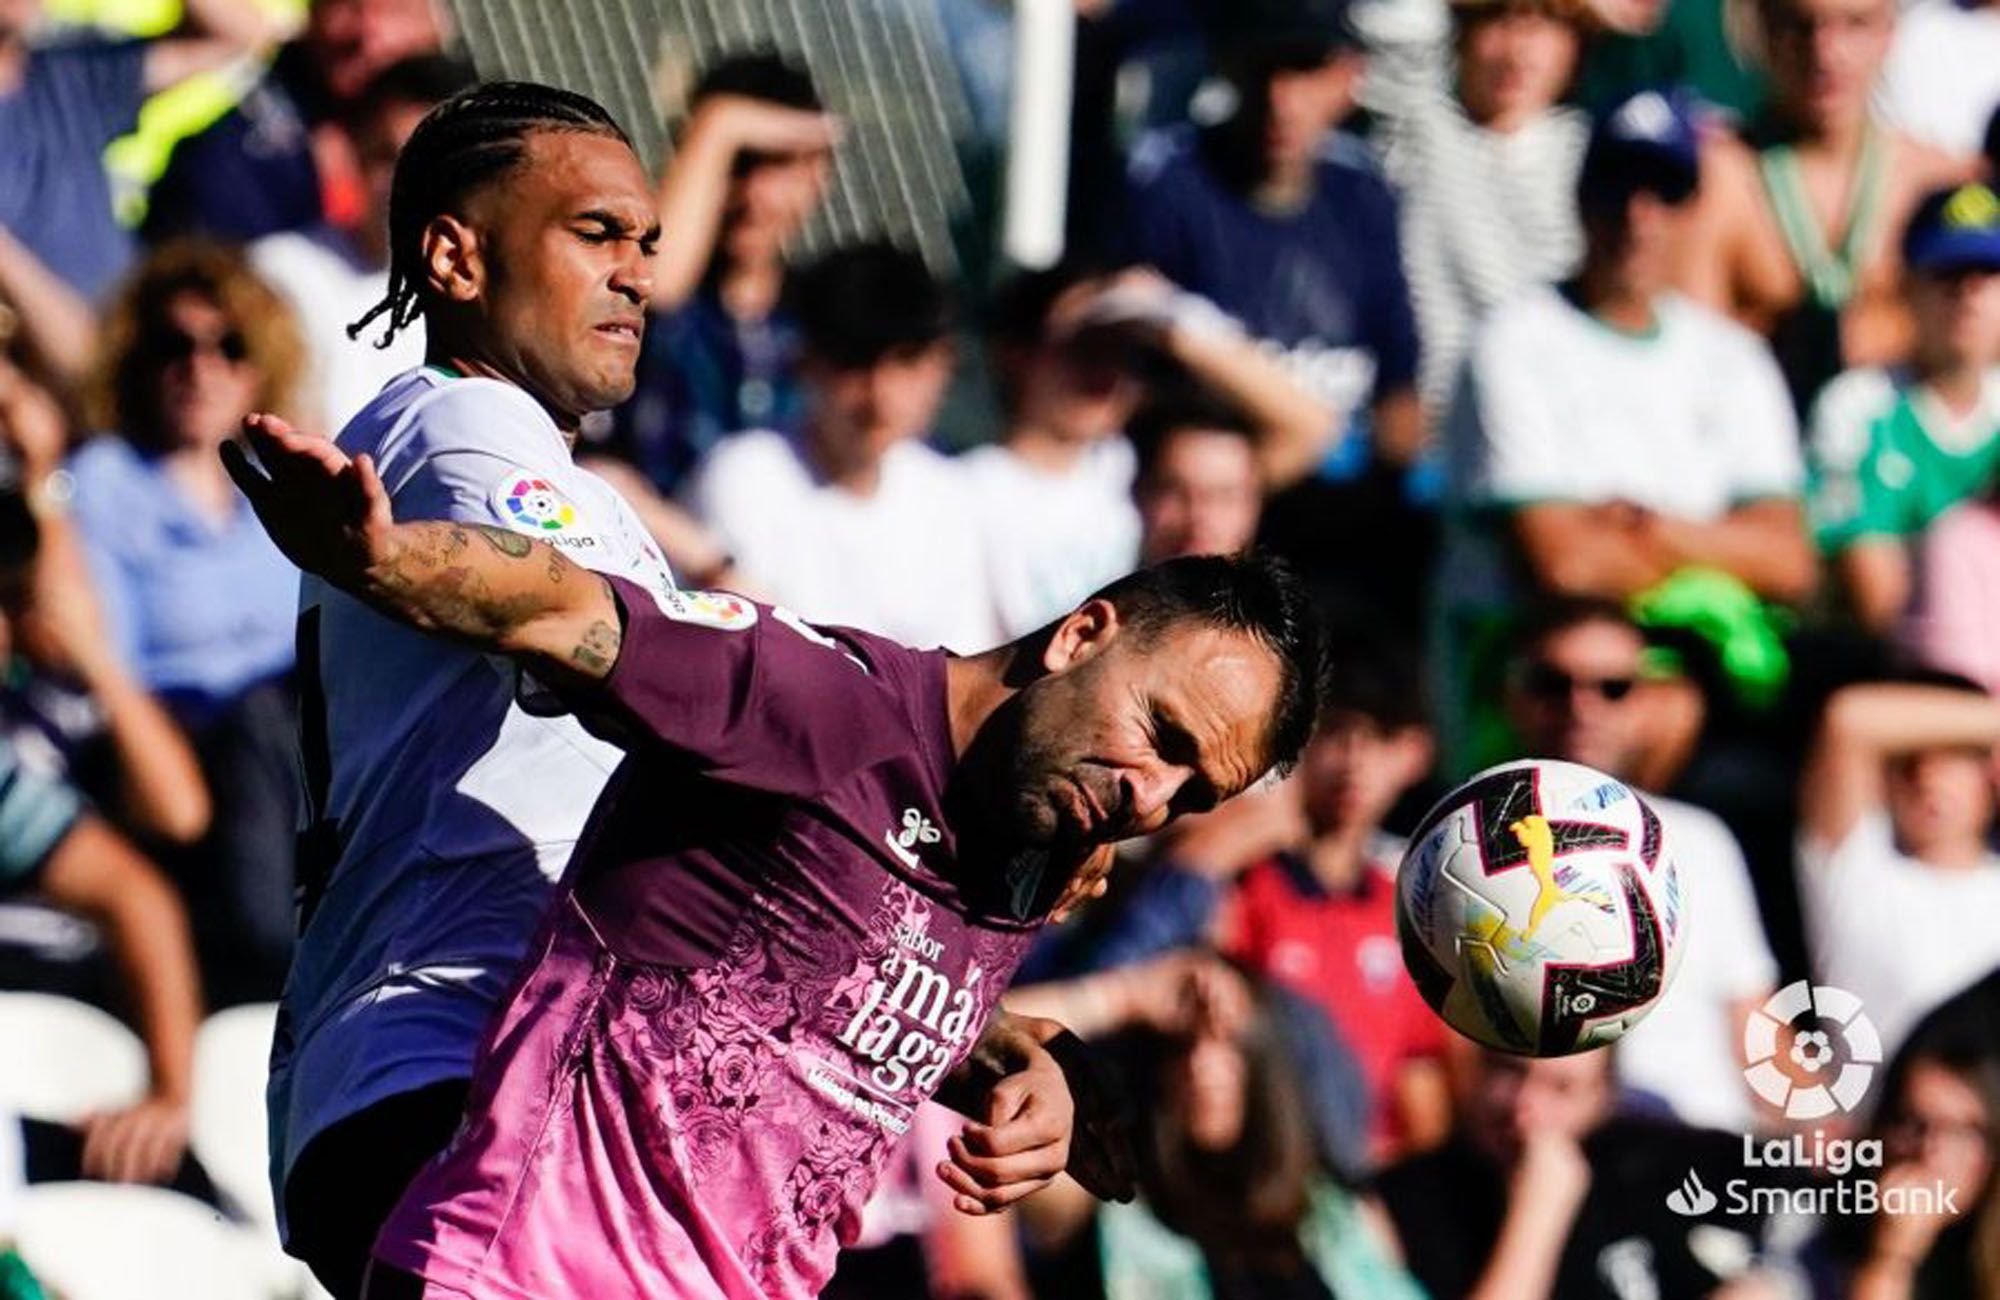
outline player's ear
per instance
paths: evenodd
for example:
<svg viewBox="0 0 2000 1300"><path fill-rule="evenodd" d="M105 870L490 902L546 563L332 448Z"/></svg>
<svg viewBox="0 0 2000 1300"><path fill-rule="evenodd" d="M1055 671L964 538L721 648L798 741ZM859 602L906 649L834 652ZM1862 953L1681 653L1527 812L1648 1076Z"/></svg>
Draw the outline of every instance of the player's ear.
<svg viewBox="0 0 2000 1300"><path fill-rule="evenodd" d="M432 219L422 235L421 249L430 289L447 302L475 302L483 290L484 272L483 257L478 231L468 223L451 214L439 214Z"/></svg>
<svg viewBox="0 0 2000 1300"><path fill-rule="evenodd" d="M1058 674L1073 668L1100 653L1118 633L1120 623L1116 607L1104 599L1091 599L1066 616L1055 626L1042 651L1042 666L1049 674Z"/></svg>

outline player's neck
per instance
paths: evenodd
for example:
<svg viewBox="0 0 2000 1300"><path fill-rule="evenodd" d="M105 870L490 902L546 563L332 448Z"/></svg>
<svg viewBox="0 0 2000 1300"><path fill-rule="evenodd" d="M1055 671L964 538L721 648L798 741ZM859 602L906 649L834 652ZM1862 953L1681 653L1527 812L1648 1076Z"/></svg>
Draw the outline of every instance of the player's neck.
<svg viewBox="0 0 2000 1300"><path fill-rule="evenodd" d="M998 709L1018 691L1009 681L1010 671L1022 645L1016 641L977 655L949 658L946 667L947 710L954 758L964 757L974 738Z"/></svg>
<svg viewBox="0 0 2000 1300"><path fill-rule="evenodd" d="M568 446L574 451L580 425L580 416L554 408L530 386L503 368L484 359L471 349L433 346L426 352L425 365L456 377L478 377L492 379L521 389L535 399L555 424Z"/></svg>

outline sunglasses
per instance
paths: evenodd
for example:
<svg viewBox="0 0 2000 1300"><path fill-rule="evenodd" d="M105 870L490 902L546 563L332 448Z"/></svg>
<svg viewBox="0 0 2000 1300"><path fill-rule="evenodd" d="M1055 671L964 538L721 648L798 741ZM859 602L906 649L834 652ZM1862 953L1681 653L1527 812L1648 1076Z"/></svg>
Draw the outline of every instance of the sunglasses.
<svg viewBox="0 0 2000 1300"><path fill-rule="evenodd" d="M1568 701L1577 690L1583 690L1609 702L1618 702L1628 698L1636 684L1636 677L1620 676L1589 678L1576 676L1546 663L1529 665L1522 674L1521 687L1529 697L1543 701Z"/></svg>
<svg viewBox="0 0 2000 1300"><path fill-rule="evenodd" d="M212 353L231 363L242 363L249 355L246 337L239 331L231 330L215 336L197 336L182 330L170 329L162 332L151 343L150 352L155 361L164 365L188 361L199 354Z"/></svg>

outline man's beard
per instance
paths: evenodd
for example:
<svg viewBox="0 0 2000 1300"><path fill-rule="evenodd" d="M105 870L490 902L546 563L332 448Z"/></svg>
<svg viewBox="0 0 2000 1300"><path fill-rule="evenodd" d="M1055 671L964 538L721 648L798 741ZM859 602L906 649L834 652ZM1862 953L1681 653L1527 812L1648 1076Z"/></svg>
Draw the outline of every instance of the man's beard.
<svg viewBox="0 0 2000 1300"><path fill-rule="evenodd" d="M1041 738L1032 724L1032 705L1045 685L1036 681L1017 693L988 719L961 760L948 793L962 864L968 868L960 886L990 910L1024 921L1045 915L1062 895L1075 869L1087 859L1089 846L1078 843L1065 829L1050 797L1060 762L1054 746Z"/></svg>

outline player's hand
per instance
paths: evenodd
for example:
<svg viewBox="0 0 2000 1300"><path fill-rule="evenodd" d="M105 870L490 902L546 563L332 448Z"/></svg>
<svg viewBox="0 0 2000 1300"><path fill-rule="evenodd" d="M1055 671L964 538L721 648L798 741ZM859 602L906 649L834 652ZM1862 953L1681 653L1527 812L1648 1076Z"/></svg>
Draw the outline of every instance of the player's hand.
<svg viewBox="0 0 2000 1300"><path fill-rule="evenodd" d="M88 1178L112 1182L157 1183L170 1179L179 1167L187 1146L189 1131L189 1111L186 1102L162 1097L149 1097L124 1110L93 1115L83 1121L82 1173Z"/></svg>
<svg viewBox="0 0 2000 1300"><path fill-rule="evenodd" d="M1009 1072L1001 1076L986 1095L984 1123L971 1123L947 1142L950 1159L937 1167L939 1178L955 1191L954 1206L963 1213L977 1216L994 1212L1047 1186L1068 1164L1074 1105L1061 1064L1039 1039L1061 1030L1052 1022L1010 1016L1001 1025L991 1026L974 1053L987 1060L1003 1059Z"/></svg>
<svg viewBox="0 0 2000 1300"><path fill-rule="evenodd" d="M241 439L224 445L220 453L231 477L248 498L261 523L286 557L302 570L321 575L340 587L351 588L388 552L393 523L388 496L368 455L351 459L328 439L298 432L276 415L258 413L245 417Z"/></svg>
<svg viewBox="0 0 2000 1300"><path fill-rule="evenodd" d="M1108 878L1117 861L1116 845L1102 845L1095 849L1083 863L1076 868L1049 913L1050 922L1064 921L1078 908L1087 902L1102 897L1108 888Z"/></svg>

